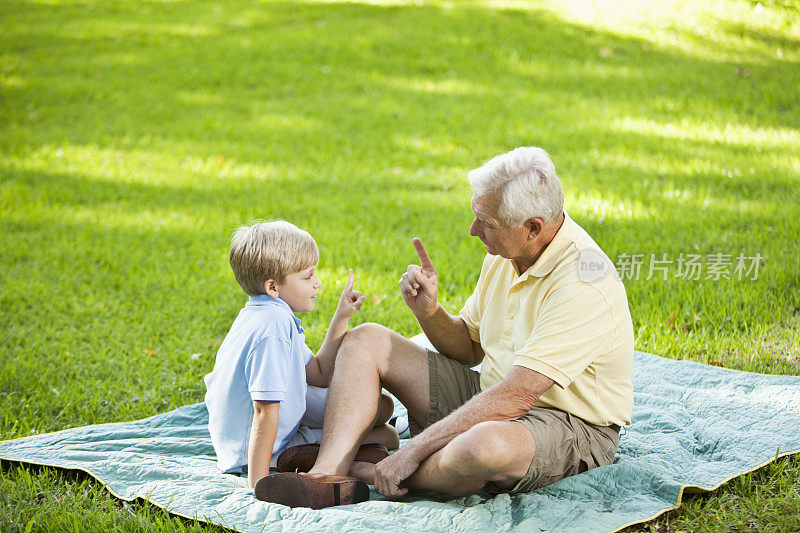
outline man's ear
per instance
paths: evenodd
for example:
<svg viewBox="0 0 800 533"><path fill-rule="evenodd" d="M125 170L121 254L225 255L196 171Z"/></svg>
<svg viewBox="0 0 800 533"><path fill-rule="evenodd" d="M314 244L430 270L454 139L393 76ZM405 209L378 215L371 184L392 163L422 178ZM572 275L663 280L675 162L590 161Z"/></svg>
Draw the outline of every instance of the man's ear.
<svg viewBox="0 0 800 533"><path fill-rule="evenodd" d="M264 288L266 294L273 298L279 298L279 293L278 288L274 279L269 279L265 281Z"/></svg>
<svg viewBox="0 0 800 533"><path fill-rule="evenodd" d="M523 225L528 231L528 240L532 240L538 237L541 232L544 225L542 219L537 217L526 220Z"/></svg>

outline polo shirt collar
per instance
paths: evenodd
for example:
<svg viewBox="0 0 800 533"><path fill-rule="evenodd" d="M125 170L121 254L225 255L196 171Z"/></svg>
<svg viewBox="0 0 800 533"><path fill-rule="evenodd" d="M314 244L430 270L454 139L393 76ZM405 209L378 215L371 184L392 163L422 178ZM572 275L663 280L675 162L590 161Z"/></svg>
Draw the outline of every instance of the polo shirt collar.
<svg viewBox="0 0 800 533"><path fill-rule="evenodd" d="M567 249L575 240L575 229L577 225L568 215L564 210L564 221L554 237L542 254L530 268L519 276L519 282L530 276L542 278L550 274L553 270L559 260Z"/></svg>
<svg viewBox="0 0 800 533"><path fill-rule="evenodd" d="M289 313L294 321L298 333L304 333L304 330L301 325L301 321L293 312L289 305L284 301L278 298L274 298L266 294L260 294L258 295L250 295L246 305L249 306L273 305L282 309Z"/></svg>

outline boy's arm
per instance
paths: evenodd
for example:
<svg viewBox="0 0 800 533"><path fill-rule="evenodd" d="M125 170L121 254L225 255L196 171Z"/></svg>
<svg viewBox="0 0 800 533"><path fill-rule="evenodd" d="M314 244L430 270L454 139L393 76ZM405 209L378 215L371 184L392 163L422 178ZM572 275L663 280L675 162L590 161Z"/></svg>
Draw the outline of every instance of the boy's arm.
<svg viewBox="0 0 800 533"><path fill-rule="evenodd" d="M313 356L306 366L307 384L324 388L329 386L334 368L336 356L342 341L348 330L350 317L362 307L365 297L358 291L353 291L354 271L350 269L347 283L342 293L336 310L334 314L322 345L314 358Z"/></svg>
<svg viewBox="0 0 800 533"><path fill-rule="evenodd" d="M329 386L333 371L335 362L335 358L345 334L348 330L349 323L349 319L340 317L335 313L327 332L323 343L318 352L309 362L306 366L306 380L309 385L325 388Z"/></svg>
<svg viewBox="0 0 800 533"><path fill-rule="evenodd" d="M248 449L248 479L250 488L254 489L257 482L269 474L269 467L278 427L279 401L265 401L253 400L254 412Z"/></svg>

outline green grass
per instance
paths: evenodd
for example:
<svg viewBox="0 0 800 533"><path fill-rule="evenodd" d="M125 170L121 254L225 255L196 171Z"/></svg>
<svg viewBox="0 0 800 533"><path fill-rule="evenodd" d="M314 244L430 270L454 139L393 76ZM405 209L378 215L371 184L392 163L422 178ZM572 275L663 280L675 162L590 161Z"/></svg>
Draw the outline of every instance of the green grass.
<svg viewBox="0 0 800 533"><path fill-rule="evenodd" d="M484 248L466 234L471 217L465 173L490 157L520 145L539 145L551 152L565 189L567 209L614 259L621 254L666 254L673 262L682 254L760 254L766 258L757 280L679 280L673 263L667 279L626 279L638 350L758 372L800 375L800 107L800 15L792 0L755 2L582 2L570 8L555 0L507 2L211 2L0 0L0 377L0 440L83 425L141 418L203 399L202 376L212 368L215 351L244 300L226 263L230 230L253 218L285 218L309 230L320 244L325 293L316 310L303 318L311 347L319 345L348 266L369 299L355 321L379 321L409 336L419 331L395 289L399 274L414 257L411 236L422 237L440 273L442 300L454 313L473 290ZM0 530L164 530L201 528L146 504L121 504L85 475L2 463ZM644 530L797 530L799 465L795 456L730 482L711 495L689 497L680 509L647 525Z"/></svg>

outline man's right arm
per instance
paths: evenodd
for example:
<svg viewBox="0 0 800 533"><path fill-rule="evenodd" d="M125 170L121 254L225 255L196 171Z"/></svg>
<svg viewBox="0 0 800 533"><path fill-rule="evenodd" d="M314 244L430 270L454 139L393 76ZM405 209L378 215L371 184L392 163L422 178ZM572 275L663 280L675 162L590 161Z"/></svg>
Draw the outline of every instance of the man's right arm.
<svg viewBox="0 0 800 533"><path fill-rule="evenodd" d="M465 321L459 316L450 315L442 306L438 304L432 314L428 316L415 315L426 336L438 352L469 366L475 366L483 361L484 353L480 344L473 341L470 336Z"/></svg>
<svg viewBox="0 0 800 533"><path fill-rule="evenodd" d="M420 265L410 265L400 279L399 284L404 301L412 311L428 339L440 353L471 366L479 364L485 355L480 345L471 339L465 322L461 317L449 315L437 301L438 275L420 239L414 238L413 243L420 259Z"/></svg>

